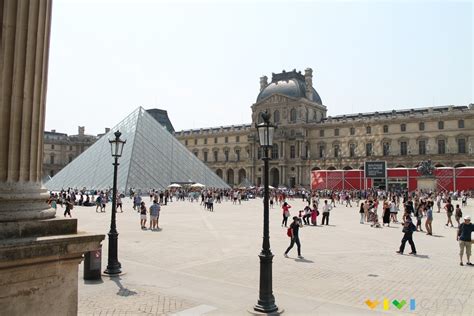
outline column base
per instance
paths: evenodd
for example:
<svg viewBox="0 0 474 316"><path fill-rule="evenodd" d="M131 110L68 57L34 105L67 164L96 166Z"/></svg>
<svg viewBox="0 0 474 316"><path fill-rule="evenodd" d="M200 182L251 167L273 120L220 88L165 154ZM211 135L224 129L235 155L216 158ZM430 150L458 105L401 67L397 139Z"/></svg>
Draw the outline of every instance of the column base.
<svg viewBox="0 0 474 316"><path fill-rule="evenodd" d="M82 253L98 249L105 236L85 233L77 233L77 219L44 220L11 222L0 223L0 310L6 315L77 315L78 291L78 265L82 260Z"/></svg>

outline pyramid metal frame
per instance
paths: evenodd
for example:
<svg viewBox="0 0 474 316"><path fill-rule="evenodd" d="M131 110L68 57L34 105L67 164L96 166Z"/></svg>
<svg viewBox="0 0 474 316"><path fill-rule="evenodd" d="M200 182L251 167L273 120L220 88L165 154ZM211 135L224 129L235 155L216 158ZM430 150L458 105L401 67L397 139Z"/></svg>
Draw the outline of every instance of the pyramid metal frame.
<svg viewBox="0 0 474 316"><path fill-rule="evenodd" d="M119 160L118 183L119 191L124 192L131 188L138 190L146 191L150 189L164 189L173 182L183 183L188 182L198 182L204 184L208 187L221 188L230 188L227 184L192 153L148 113L143 108L139 107L64 168L44 185L49 190L58 190L68 188L104 189L112 187L113 173L113 159L111 155L109 140L115 137L113 133L118 130L122 133L121 138L127 141L124 147L122 156Z"/></svg>

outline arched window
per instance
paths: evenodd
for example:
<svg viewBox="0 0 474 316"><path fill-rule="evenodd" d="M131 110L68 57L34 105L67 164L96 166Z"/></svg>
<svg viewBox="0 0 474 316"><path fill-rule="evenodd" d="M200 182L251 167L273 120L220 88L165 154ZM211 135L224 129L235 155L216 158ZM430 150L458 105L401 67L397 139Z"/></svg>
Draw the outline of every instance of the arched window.
<svg viewBox="0 0 474 316"><path fill-rule="evenodd" d="M274 143L276 144L273 144L272 152L271 155L272 159L278 159L279 157L279 151L278 144Z"/></svg>
<svg viewBox="0 0 474 316"><path fill-rule="evenodd" d="M277 123L281 122L280 121L280 114L278 110L275 110L274 112L273 119L274 117L274 122Z"/></svg>
<svg viewBox="0 0 474 316"><path fill-rule="evenodd" d="M296 122L296 115L297 117L296 108L295 110L294 108L290 110L290 122Z"/></svg>

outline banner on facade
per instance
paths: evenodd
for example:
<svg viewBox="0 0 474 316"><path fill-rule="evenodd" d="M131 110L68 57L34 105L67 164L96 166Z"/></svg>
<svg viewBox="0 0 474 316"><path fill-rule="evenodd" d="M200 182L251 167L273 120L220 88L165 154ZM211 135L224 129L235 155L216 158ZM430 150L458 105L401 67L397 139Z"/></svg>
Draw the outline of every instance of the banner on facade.
<svg viewBox="0 0 474 316"><path fill-rule="evenodd" d="M368 178L385 178L386 176L386 161L366 161L365 164L364 168L365 172L365 177Z"/></svg>

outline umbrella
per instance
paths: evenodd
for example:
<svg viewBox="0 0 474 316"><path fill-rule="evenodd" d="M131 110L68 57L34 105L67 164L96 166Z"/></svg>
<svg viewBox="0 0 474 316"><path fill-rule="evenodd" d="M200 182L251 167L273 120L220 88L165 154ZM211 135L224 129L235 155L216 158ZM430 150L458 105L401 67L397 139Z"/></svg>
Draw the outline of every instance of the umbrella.
<svg viewBox="0 0 474 316"><path fill-rule="evenodd" d="M192 184L191 187L196 188L201 188L205 187L205 185L200 183L194 183L196 184Z"/></svg>
<svg viewBox="0 0 474 316"><path fill-rule="evenodd" d="M181 188L181 185L174 183L170 185L169 184L168 188Z"/></svg>

